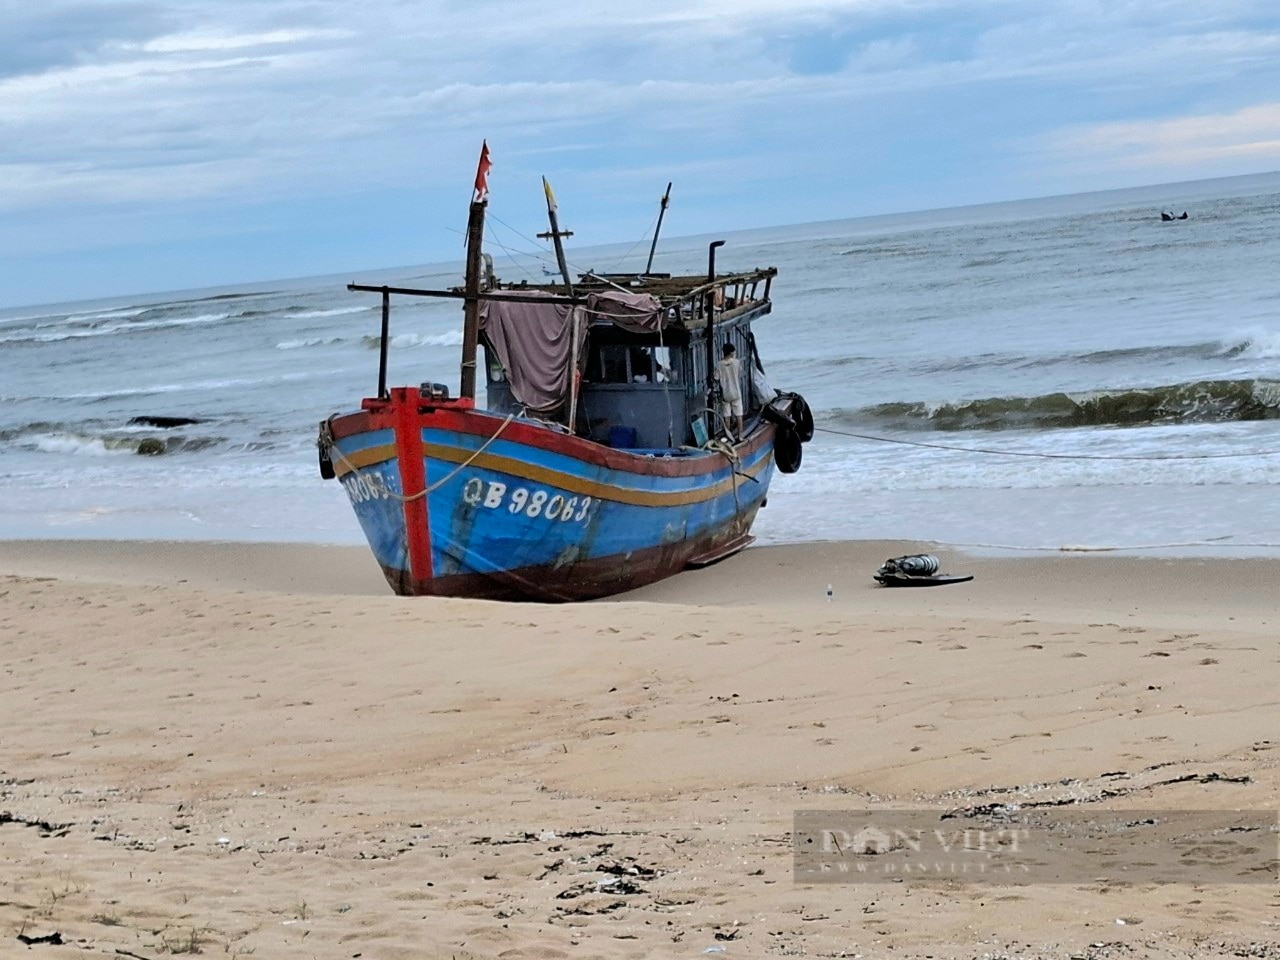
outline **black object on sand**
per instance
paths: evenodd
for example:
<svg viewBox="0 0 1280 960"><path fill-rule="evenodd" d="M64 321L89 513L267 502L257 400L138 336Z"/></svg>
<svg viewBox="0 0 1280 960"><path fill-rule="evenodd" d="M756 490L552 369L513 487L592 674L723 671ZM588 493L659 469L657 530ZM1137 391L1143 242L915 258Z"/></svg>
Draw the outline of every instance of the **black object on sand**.
<svg viewBox="0 0 1280 960"><path fill-rule="evenodd" d="M933 586L972 581L973 576L958 576L939 573L940 562L934 555L920 554L888 559L876 572L874 579L884 586Z"/></svg>

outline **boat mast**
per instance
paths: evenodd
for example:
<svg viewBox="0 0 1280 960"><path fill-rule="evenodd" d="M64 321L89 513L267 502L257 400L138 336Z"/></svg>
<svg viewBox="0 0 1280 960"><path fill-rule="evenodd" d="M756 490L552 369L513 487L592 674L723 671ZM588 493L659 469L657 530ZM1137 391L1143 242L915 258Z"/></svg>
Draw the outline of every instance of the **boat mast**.
<svg viewBox="0 0 1280 960"><path fill-rule="evenodd" d="M672 183L669 181L664 195L661 199L660 204L660 210L644 273L647 275L650 273L661 229L664 216L669 204Z"/></svg>
<svg viewBox="0 0 1280 960"><path fill-rule="evenodd" d="M483 141L473 195L469 210L465 280L464 323L459 396L475 400L476 362L478 341L484 221L488 194L487 175L491 166L487 141Z"/></svg>
<svg viewBox="0 0 1280 960"><path fill-rule="evenodd" d="M573 289L561 238L572 236L572 231L562 231L558 225L557 206L551 186L544 175L542 179L547 202L550 231L536 235L541 239L549 238L553 240L559 268L566 287L568 297L573 298ZM569 407L566 416L566 424L571 434L576 433L576 419L579 384L578 360L581 347L580 338L580 319L575 308L569 307L569 320L572 325L571 340Z"/></svg>
<svg viewBox="0 0 1280 960"><path fill-rule="evenodd" d="M714 283L716 279L715 265L717 249L725 244L724 239L710 242L708 257L708 288L704 300L706 349L707 353L706 362L707 387L710 395L715 390L716 360L714 353L715 341L714 321L715 309L715 294ZM708 403L708 407L715 410L715 401Z"/></svg>
<svg viewBox="0 0 1280 960"><path fill-rule="evenodd" d="M557 207L551 186L544 175L542 179L547 202L549 223L551 228L549 232L536 234L538 238L543 239L549 238L553 240L559 268L567 289L568 296L573 297L572 285L562 243L562 238L573 236L572 231L561 231L558 224Z"/></svg>

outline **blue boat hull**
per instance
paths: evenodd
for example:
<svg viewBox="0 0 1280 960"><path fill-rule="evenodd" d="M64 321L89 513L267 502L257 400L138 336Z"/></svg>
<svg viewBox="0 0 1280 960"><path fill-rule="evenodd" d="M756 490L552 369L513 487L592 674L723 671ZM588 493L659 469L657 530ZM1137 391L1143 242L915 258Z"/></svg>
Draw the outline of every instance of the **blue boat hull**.
<svg viewBox="0 0 1280 960"><path fill-rule="evenodd" d="M470 409L464 400L426 410L396 394L384 406L330 421L332 461L376 558L396 593L552 601L587 599L630 589L733 552L750 541L749 530L772 479L774 425L764 422L732 450L646 453L612 450L537 423Z"/></svg>

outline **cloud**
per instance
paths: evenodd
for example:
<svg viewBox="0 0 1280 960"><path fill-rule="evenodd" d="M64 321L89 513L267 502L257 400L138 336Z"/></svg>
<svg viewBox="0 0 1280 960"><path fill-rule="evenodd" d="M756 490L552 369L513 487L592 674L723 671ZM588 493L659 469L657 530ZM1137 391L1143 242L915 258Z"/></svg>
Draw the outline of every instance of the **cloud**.
<svg viewBox="0 0 1280 960"><path fill-rule="evenodd" d="M140 46L143 51L151 53L204 52L210 51L239 50L247 48L293 44L321 40L341 40L354 36L353 31L342 29L310 30L290 30L282 29L266 32L239 34L220 32L198 32L168 35L151 40Z"/></svg>
<svg viewBox="0 0 1280 960"><path fill-rule="evenodd" d="M1250 93L1280 89L1280 17L1266 0L1043 0L656 0L624 5L587 0L532 5L526 0L363 0L357 18L346 0L45 0L0 9L0 206L31 223L70 208L103 215L128 205L130 232L143 223L265 205L306 211L334 199L375 193L446 197L446 182L465 182L479 138L489 136L505 178L555 172L566 193L587 189L602 212L625 192L678 167L694 182L678 184L681 196L704 198L708 212L779 219L997 198L1000 192L1105 187L1106 171L1163 170L1176 161L1189 177L1227 165L1273 165L1269 119ZM1194 141L1164 144L1179 128L1125 126L1192 114L1236 119L1237 127L1202 130ZM769 194L744 205L744 183Z"/></svg>
<svg viewBox="0 0 1280 960"><path fill-rule="evenodd" d="M0 6L0 77L27 74L90 61L109 52L115 44L145 42L164 33L170 20L161 4L145 2L112 3L64 2L46 0L40 4L14 3Z"/></svg>
<svg viewBox="0 0 1280 960"><path fill-rule="evenodd" d="M1280 101L1248 106L1228 113L1194 115L1163 119L1111 122L1073 129L1056 134L1047 140L1046 148L1067 162L1076 165L1103 165L1113 169L1166 171L1179 176L1181 171L1237 172L1280 166Z"/></svg>

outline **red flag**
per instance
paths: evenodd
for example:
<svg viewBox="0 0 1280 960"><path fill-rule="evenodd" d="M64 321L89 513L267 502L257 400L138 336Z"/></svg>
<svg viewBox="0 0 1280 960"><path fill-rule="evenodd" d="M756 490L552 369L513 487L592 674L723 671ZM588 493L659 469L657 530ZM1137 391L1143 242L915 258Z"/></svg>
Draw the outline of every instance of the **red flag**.
<svg viewBox="0 0 1280 960"><path fill-rule="evenodd" d="M486 139L482 144L475 184L475 191L472 202L483 202L488 200L488 186L487 179L489 171L492 166L489 155L489 150Z"/></svg>

